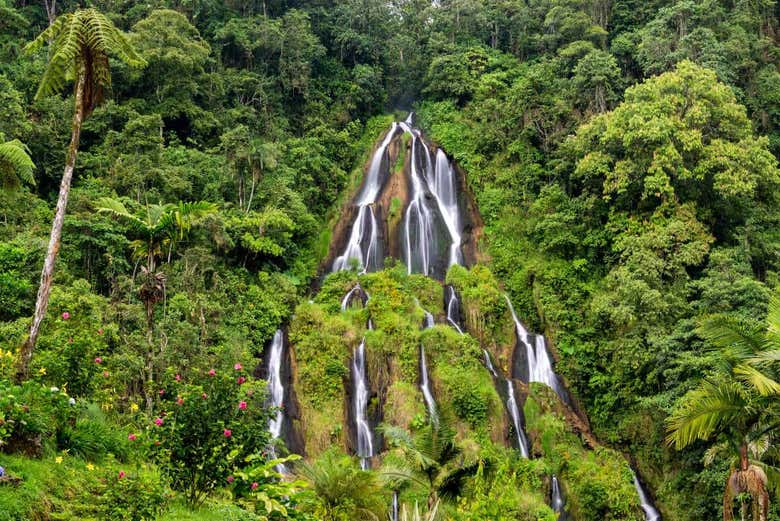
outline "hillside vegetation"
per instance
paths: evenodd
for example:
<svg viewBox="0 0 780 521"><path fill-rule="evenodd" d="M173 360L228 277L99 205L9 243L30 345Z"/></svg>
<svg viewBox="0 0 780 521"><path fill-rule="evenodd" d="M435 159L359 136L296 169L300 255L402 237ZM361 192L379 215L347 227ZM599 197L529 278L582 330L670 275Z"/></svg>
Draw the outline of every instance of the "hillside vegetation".
<svg viewBox="0 0 780 521"><path fill-rule="evenodd" d="M633 484L638 475L665 521L780 519L777 439L780 422L780 168L780 9L774 0L410 0L0 1L0 521L117 519L138 520L387 520L398 501L398 520L648 520ZM436 265L428 278L405 265L415 169L425 169L420 147L434 163L442 156L455 176L463 237L461 259ZM361 191L385 138L387 178L369 210L382 227L383 262L363 272L354 260L330 273L354 226ZM546 345L562 389L523 379L522 345L513 314ZM365 412L376 451L359 454L354 362L362 341L368 385ZM269 363L274 337L283 339L285 399L275 407ZM436 409L434 415L423 391L423 364ZM459 319L451 322L450 295L459 299ZM367 298L342 301L359 284ZM284 411L280 438L268 429ZM516 393L520 418L515 423L509 405ZM565 514L555 503L555 490L562 492ZM440 222L435 234L452 232Z"/></svg>

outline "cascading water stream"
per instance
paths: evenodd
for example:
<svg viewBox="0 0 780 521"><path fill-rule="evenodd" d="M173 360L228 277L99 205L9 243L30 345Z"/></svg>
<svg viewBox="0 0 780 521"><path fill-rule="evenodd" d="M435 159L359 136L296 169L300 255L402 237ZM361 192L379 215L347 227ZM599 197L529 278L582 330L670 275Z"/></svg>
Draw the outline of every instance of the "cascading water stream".
<svg viewBox="0 0 780 521"><path fill-rule="evenodd" d="M528 442L525 433L523 429L518 406L515 396L513 383L511 379L507 379L506 382L508 398L507 399L507 406L516 434L518 444L518 448L524 458L529 458Z"/></svg>
<svg viewBox="0 0 780 521"><path fill-rule="evenodd" d="M447 318L447 322L461 334L463 334L463 331L460 325L460 304L455 290L451 285L446 286L447 298L446 306Z"/></svg>
<svg viewBox="0 0 780 521"><path fill-rule="evenodd" d="M369 459L374 455L373 446L373 436L367 418L367 409L369 398L369 394L366 363L365 356L365 339L363 339L353 353L352 369L354 410L355 421L356 425L357 449L357 453L361 460L361 468L365 471L369 466Z"/></svg>
<svg viewBox="0 0 780 521"><path fill-rule="evenodd" d="M487 350L485 349L483 350L485 362L486 367L494 378L499 378L499 376L493 365L489 354Z"/></svg>
<svg viewBox="0 0 780 521"><path fill-rule="evenodd" d="M640 500L640 505L645 515L646 521L661 521L661 515L653 504L649 496L643 487L636 474L632 471L634 485Z"/></svg>
<svg viewBox="0 0 780 521"><path fill-rule="evenodd" d="M518 318L511 302L508 296L504 295L506 301L508 305L515 325L517 340L523 343L525 350L528 372L527 382L537 382L545 384L554 390L565 403L569 403L568 397L563 388L556 373L554 372L550 358L546 348L546 343L543 335L533 335L528 332Z"/></svg>
<svg viewBox="0 0 780 521"><path fill-rule="evenodd" d="M364 305L367 299L367 295L360 285L361 284L356 284L344 297L341 302L341 311L346 311L353 299L357 296L361 297L361 301Z"/></svg>
<svg viewBox="0 0 780 521"><path fill-rule="evenodd" d="M412 114L406 121L400 124L401 128L412 137L410 167L411 190L410 199L404 218L404 258L409 273L419 272L427 275L431 274L435 260L438 255L439 241L436 224L437 218L441 218L449 234L450 249L447 267L463 262L461 249L462 235L456 187L456 172L442 150L437 151L435 165L431 158L432 152L423 139L419 130L412 127ZM422 161L417 156L421 153Z"/></svg>
<svg viewBox="0 0 780 521"><path fill-rule="evenodd" d="M431 422L435 425L438 425L438 413L434 397L431 390L430 385L424 346L420 345L420 373L421 383L420 385ZM424 326L426 329L434 326L434 321L433 317L429 312L425 311L425 319Z"/></svg>
<svg viewBox="0 0 780 521"><path fill-rule="evenodd" d="M398 491L393 491L392 501L391 508L391 521L399 521L399 502Z"/></svg>
<svg viewBox="0 0 780 521"><path fill-rule="evenodd" d="M276 415L269 420L269 431L273 440L279 439L282 432L284 417L283 407L285 391L282 381L281 368L283 363L284 345L284 339L283 332L281 329L276 331L270 349L268 367L268 386L270 401L271 405L277 409ZM277 471L282 474L287 474L287 469L283 464L277 465ZM270 446L270 451L272 459L276 457L276 451L274 446Z"/></svg>
<svg viewBox="0 0 780 521"><path fill-rule="evenodd" d="M449 266L462 263L463 259L461 249L462 237L456 185L455 171L443 150L438 149L436 153L436 161L432 178L428 179L429 186L435 197L440 212L444 220L452 241L450 248Z"/></svg>
<svg viewBox="0 0 780 521"><path fill-rule="evenodd" d="M409 274L416 271L428 276L431 270L431 258L435 253L434 215L425 198L425 186L423 177L418 173L418 164L417 151L419 139L419 132L404 123L401 128L412 135L410 168L411 188L410 200L405 213L404 223L405 245L405 260ZM426 156L430 153L422 141L422 147Z"/></svg>
<svg viewBox="0 0 780 521"><path fill-rule="evenodd" d="M565 506L565 500L557 477L552 475L551 507L555 513L559 514L558 521L562 520L566 517Z"/></svg>
<svg viewBox="0 0 780 521"><path fill-rule="evenodd" d="M380 268L383 260L381 252L381 244L379 238L379 226L372 206L375 202L381 190L385 180L382 175L382 165L387 153L387 149L398 128L398 124L394 122L381 144L374 154L367 173L363 187L355 202L358 209L357 215L352 225L352 229L346 246L343 253L335 259L332 268L332 272L348 269L350 259L356 259L360 268L361 272L372 271Z"/></svg>

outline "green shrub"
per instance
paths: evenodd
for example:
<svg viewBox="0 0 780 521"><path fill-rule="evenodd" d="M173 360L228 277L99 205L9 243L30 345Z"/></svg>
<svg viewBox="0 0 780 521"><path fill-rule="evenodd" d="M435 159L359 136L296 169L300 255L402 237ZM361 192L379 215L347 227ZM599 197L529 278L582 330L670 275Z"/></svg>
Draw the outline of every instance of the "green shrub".
<svg viewBox="0 0 780 521"><path fill-rule="evenodd" d="M66 421L75 418L76 410L69 402L71 398L57 388L48 388L36 382L28 381L21 385L14 385L6 380L0 380L0 448L23 450L27 452L38 453L42 447Z"/></svg>
<svg viewBox="0 0 780 521"><path fill-rule="evenodd" d="M101 500L101 514L104 519L127 521L150 521L156 519L165 510L170 497L169 489L158 472L149 470L142 470L127 473L123 471L116 472L112 471L103 477L107 485L106 489Z"/></svg>
<svg viewBox="0 0 780 521"><path fill-rule="evenodd" d="M169 478L174 489L183 491L191 505L202 502L208 492L220 485L227 485L229 476L246 465L247 456L264 451L270 441L267 425L272 413L263 405L266 398L265 382L253 380L244 382L247 373L239 369L195 375L202 384L195 384L171 378L170 384L161 390L160 414L150 422L147 428L149 449L164 474Z"/></svg>

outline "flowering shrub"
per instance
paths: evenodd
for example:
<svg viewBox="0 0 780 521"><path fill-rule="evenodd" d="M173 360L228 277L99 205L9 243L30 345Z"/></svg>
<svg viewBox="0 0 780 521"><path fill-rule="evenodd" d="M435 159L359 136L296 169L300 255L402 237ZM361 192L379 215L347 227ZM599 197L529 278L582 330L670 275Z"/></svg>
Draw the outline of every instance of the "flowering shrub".
<svg viewBox="0 0 780 521"><path fill-rule="evenodd" d="M68 288L55 287L52 291L50 307L51 311L47 319L47 325L40 338L33 361L31 373L51 385L61 386L67 383L69 391L74 396L88 397L101 382L99 375L106 370L106 358L111 352L111 343L116 326L104 326L106 310L106 302L100 297L91 293L89 284L83 280L77 280Z"/></svg>
<svg viewBox="0 0 780 521"><path fill-rule="evenodd" d="M140 470L134 472L121 470L117 473L112 470L103 477L107 487L102 496L101 505L101 518L106 519L126 521L150 521L156 519L166 507L170 494L168 489L160 475L152 471Z"/></svg>
<svg viewBox="0 0 780 521"><path fill-rule="evenodd" d="M170 378L159 401L160 411L148 424L148 441L151 452L162 470L171 480L173 488L184 492L190 503L200 503L209 491L218 486L227 485L230 477L247 465L246 457L262 452L269 444L268 422L272 414L263 406L266 398L265 381L249 381L241 385L237 381L243 370L212 370L195 378L199 383L191 383L183 378Z"/></svg>
<svg viewBox="0 0 780 521"><path fill-rule="evenodd" d="M75 418L76 411L69 403L69 396L58 388L49 388L32 381L28 381L21 385L14 385L6 380L0 380L0 447L5 446L4 450L16 450L37 454L42 448L42 444L52 437L63 424Z"/></svg>

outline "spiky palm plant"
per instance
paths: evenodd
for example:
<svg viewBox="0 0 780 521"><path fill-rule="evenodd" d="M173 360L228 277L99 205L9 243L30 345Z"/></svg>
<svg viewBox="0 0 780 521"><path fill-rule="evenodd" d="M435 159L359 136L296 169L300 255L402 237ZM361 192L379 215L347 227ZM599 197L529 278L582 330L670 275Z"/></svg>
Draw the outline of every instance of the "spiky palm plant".
<svg viewBox="0 0 780 521"><path fill-rule="evenodd" d="M47 310L53 277L55 261L60 245L63 223L79 144L81 127L84 120L103 99L103 90L111 85L109 56L113 56L134 67L141 67L146 63L136 52L122 32L113 25L111 21L98 11L90 8L62 15L25 48L27 52L38 52L49 41L49 61L36 94L36 99L62 92L70 80L74 83L74 108L71 140L67 151L65 168L61 182L56 208L29 335L21 347L16 374L17 382L27 378L30 364L42 321Z"/></svg>
<svg viewBox="0 0 780 521"><path fill-rule="evenodd" d="M396 491L409 482L416 483L428 489L428 510L431 512L441 497L457 497L466 478L476 473L477 463L467 464L460 457L462 453L455 441L455 434L448 411L443 408L437 424L430 423L419 430L413 435L399 427L387 425L381 428L390 446L398 448L403 455L404 465L385 466L381 474L390 487Z"/></svg>
<svg viewBox="0 0 780 521"><path fill-rule="evenodd" d="M338 455L333 452L328 452L312 463L303 463L298 466L297 473L305 481L317 496L317 504L314 512L318 519L326 521L334 521L342 519L349 519L357 521L379 521L384 518L386 507L382 499L381 487L376 474L369 471L361 470L352 458Z"/></svg>
<svg viewBox="0 0 780 521"><path fill-rule="evenodd" d="M780 410L778 404L780 385L778 362L780 358L780 300L776 297L771 300L765 328L758 328L728 317L713 317L701 325L699 332L709 343L720 350L722 355L712 375L701 382L699 386L685 395L666 422L669 430L667 442L680 450L697 440L707 440L718 434L725 438L736 461L727 480L723 499L724 521L733 520L734 499L743 494L749 494L750 506L743 504L743 515L749 508L753 521L767 520L769 502L767 466L750 459L750 446L775 437L780 426Z"/></svg>
<svg viewBox="0 0 780 521"><path fill-rule="evenodd" d="M33 175L33 171L35 166L29 155L29 149L20 141L15 139L4 143L0 143L0 184L6 189L16 188L21 182L33 185L35 182Z"/></svg>

